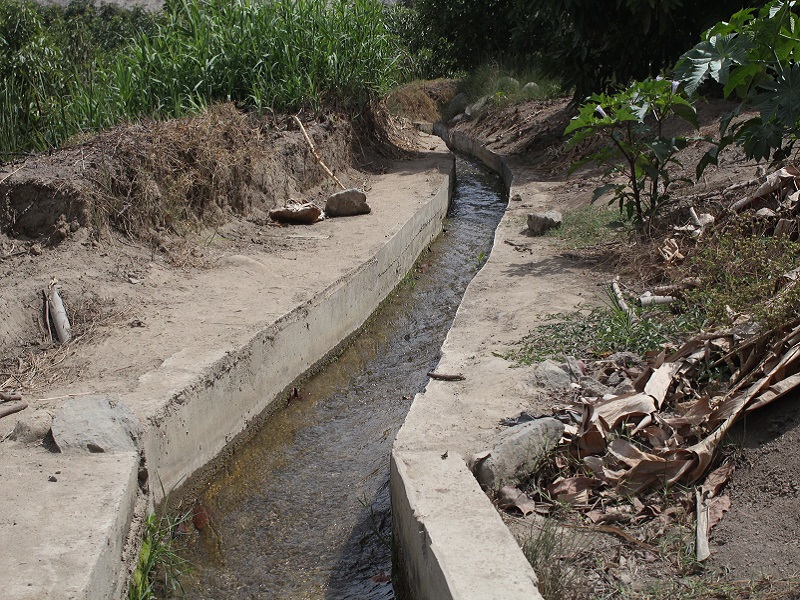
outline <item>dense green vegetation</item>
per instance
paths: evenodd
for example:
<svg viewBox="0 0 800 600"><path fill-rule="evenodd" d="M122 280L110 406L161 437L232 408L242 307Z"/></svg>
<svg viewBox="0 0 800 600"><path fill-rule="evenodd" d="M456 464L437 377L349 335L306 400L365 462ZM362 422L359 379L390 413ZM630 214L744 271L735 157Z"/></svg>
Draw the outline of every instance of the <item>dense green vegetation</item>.
<svg viewBox="0 0 800 600"><path fill-rule="evenodd" d="M657 76L662 69L671 67L675 60L694 43L702 31L741 8L764 3L729 0L715 0L701 3L672 0L657 2L645 0L415 0L418 11L433 25L435 34L452 44L460 67L470 69L483 62L492 61L519 66L536 64L544 75L561 80L565 90L573 90L578 100L593 92L606 91L624 85L632 80Z"/></svg>
<svg viewBox="0 0 800 600"><path fill-rule="evenodd" d="M78 132L98 129L143 116L176 117L200 109L213 102L229 100L260 110L296 110L302 106L318 107L323 104L355 109L391 85L403 53L385 25L382 5L375 0L278 0L268 3L255 0L173 0L158 16L84 5L66 9L40 8L24 0L0 0L0 74L5 82L0 93L0 153L53 148Z"/></svg>

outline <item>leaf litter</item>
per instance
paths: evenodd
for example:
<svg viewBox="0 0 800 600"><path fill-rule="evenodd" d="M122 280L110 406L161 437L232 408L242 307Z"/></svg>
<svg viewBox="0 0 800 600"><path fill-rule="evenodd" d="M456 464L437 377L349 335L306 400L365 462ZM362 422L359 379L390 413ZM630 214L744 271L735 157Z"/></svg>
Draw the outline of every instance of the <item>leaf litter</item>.
<svg viewBox="0 0 800 600"><path fill-rule="evenodd" d="M733 425L749 413L770 404L800 388L800 318L785 319L781 324L766 323L726 307L731 326L694 336L678 348L649 354L645 368L635 381L633 393L592 396L578 392L571 400L553 410L557 418L568 424L551 464L533 477L524 494L515 487L502 489L500 508L517 508L523 515L555 513L562 508L582 516L587 529L609 533L623 532L619 537L638 547L666 534L668 527L694 525L694 559L698 565L710 556L709 533L731 507L731 498L722 491L736 468L733 460L725 459L720 447ZM800 170L788 166L767 177L753 194L732 204L728 210L730 219L748 209L760 235L780 236L797 234L797 214L800 210ZM785 273L775 283L774 303L794 290L800 280L800 268ZM706 217L692 226L684 227L682 233L697 239L715 224ZM729 372L728 385L711 384L710 372ZM510 426L534 418L525 412L516 419L506 419L503 424ZM671 252L668 262L684 259Z"/></svg>

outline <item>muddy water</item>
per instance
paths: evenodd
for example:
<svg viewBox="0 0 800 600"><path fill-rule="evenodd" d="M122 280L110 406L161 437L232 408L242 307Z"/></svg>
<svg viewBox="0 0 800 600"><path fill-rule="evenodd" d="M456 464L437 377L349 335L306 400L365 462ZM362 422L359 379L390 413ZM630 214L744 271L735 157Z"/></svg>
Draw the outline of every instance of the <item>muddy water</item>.
<svg viewBox="0 0 800 600"><path fill-rule="evenodd" d="M456 190L444 233L421 258L416 271L372 320L347 351L301 388L300 398L273 416L253 438L233 456L208 485L200 500L211 516L211 525L187 538L189 560L196 566L192 575L183 581L187 599L387 599L395 597L388 577L391 571L391 524L389 494L389 456L393 440L407 412L414 394L424 389L428 373L438 362L440 349L466 287L490 249L493 235L507 200L499 179L471 159L458 158Z"/></svg>

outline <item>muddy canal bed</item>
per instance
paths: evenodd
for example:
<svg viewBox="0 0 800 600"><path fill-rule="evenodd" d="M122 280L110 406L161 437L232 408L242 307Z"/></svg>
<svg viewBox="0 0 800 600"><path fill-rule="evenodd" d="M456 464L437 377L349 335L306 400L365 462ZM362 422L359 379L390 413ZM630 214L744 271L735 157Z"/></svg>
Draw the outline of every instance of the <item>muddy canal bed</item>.
<svg viewBox="0 0 800 600"><path fill-rule="evenodd" d="M298 398L269 418L257 433L227 461L197 500L210 517L209 525L183 539L184 555L194 566L191 574L182 579L186 597L198 600L247 599L393 599L391 581L391 522L389 492L389 457L393 440L406 415L414 395L425 388L428 372L437 365L440 349L468 283L489 254L495 229L508 201L499 178L471 159L458 157L455 193L443 234L419 260L417 267L341 356L301 387Z"/></svg>

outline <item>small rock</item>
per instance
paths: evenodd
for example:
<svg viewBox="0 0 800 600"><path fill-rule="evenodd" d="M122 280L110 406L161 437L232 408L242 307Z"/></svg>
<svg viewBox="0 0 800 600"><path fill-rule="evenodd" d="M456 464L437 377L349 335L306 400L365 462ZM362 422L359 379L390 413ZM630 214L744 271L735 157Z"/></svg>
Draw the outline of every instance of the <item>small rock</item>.
<svg viewBox="0 0 800 600"><path fill-rule="evenodd" d="M542 386L552 390L561 390L568 389L572 382L572 378L569 373L558 364L551 360L546 360L537 366L535 372L536 378Z"/></svg>
<svg viewBox="0 0 800 600"><path fill-rule="evenodd" d="M604 385L591 377L585 376L581 376L579 382L584 391L585 395L602 398L607 394L614 393L612 389Z"/></svg>
<svg viewBox="0 0 800 600"><path fill-rule="evenodd" d="M565 358L565 362L560 364L560 368L569 374L574 382L579 382L580 378L585 374L585 368L582 362L577 360L574 356L566 355Z"/></svg>
<svg viewBox="0 0 800 600"><path fill-rule="evenodd" d="M34 243L30 248L30 253L35 256L39 256L43 253L43 249L40 243Z"/></svg>
<svg viewBox="0 0 800 600"><path fill-rule="evenodd" d="M465 93L461 92L452 99L448 105L448 113L453 114L463 113L469 104L467 96Z"/></svg>
<svg viewBox="0 0 800 600"><path fill-rule="evenodd" d="M9 437L10 440L25 443L30 443L42 441L50 430L53 418L51 412L42 409L26 414L19 419Z"/></svg>
<svg viewBox="0 0 800 600"><path fill-rule="evenodd" d="M450 125L455 125L465 120L466 116L464 113L461 113L456 116L450 121Z"/></svg>
<svg viewBox="0 0 800 600"><path fill-rule="evenodd" d="M349 189L334 193L328 199L325 206L325 214L329 217L341 217L367 214L371 212L371 208L366 201L366 195L363 191L356 189Z"/></svg>
<svg viewBox="0 0 800 600"><path fill-rule="evenodd" d="M540 465L542 460L559 442L564 430L564 424L554 418L548 417L528 422L509 428L498 435L488 457L478 462L474 469L477 480L485 487L496 490L506 485L515 485L528 478Z"/></svg>
<svg viewBox="0 0 800 600"><path fill-rule="evenodd" d="M271 209L268 214L271 219L277 222L292 224L312 224L321 220L323 211L318 207L311 203L304 203L306 204L286 206L281 208Z"/></svg>
<svg viewBox="0 0 800 600"><path fill-rule="evenodd" d="M477 115L485 106L488 101L488 96L483 96L475 102L465 108L464 113L466 116L471 118Z"/></svg>
<svg viewBox="0 0 800 600"><path fill-rule="evenodd" d="M618 352L609 356L606 360L614 364L619 367L629 367L633 366L642 367L645 363L639 355L631 352Z"/></svg>
<svg viewBox="0 0 800 600"><path fill-rule="evenodd" d="M512 77L506 76L501 78L497 82L497 86L498 90L504 93L512 93L517 92L520 88L520 82L516 79Z"/></svg>
<svg viewBox="0 0 800 600"><path fill-rule="evenodd" d="M620 383L613 388L613 393L617 395L623 395L637 393L633 383L630 379L624 378Z"/></svg>
<svg viewBox="0 0 800 600"><path fill-rule="evenodd" d="M511 201L513 201L517 202L522 201L522 198L520 194L518 193L516 193L511 197Z"/></svg>
<svg viewBox="0 0 800 600"><path fill-rule="evenodd" d="M48 478L49 483L50 482L56 482L58 481L56 477L52 475Z"/></svg>
<svg viewBox="0 0 800 600"><path fill-rule="evenodd" d="M139 434L139 423L132 411L124 404L103 396L84 396L70 399L64 403L53 419L51 429L56 445L61 452L110 453L136 451Z"/></svg>
<svg viewBox="0 0 800 600"><path fill-rule="evenodd" d="M543 235L547 230L560 228L562 223L562 214L558 211L548 211L546 212L529 214L527 220L528 229L531 235L538 236Z"/></svg>

